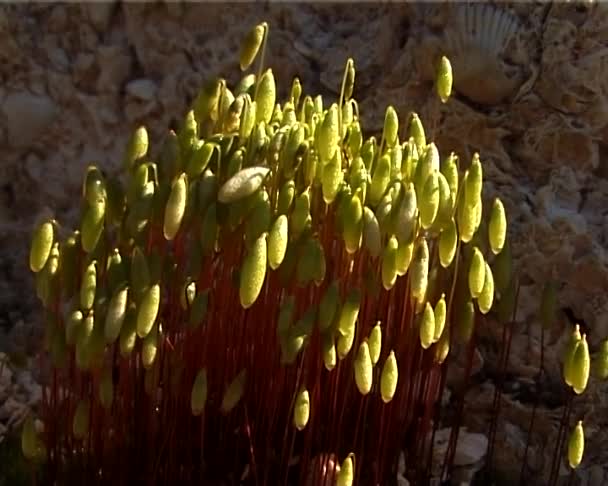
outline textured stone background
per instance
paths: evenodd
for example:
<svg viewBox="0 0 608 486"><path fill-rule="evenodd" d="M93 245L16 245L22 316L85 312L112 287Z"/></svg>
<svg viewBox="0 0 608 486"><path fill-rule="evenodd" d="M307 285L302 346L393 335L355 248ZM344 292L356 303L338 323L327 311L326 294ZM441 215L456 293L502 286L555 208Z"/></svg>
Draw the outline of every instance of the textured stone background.
<svg viewBox="0 0 608 486"><path fill-rule="evenodd" d="M127 137L135 126L144 122L155 139L182 116L203 81L220 74L234 84L239 78L237 55L241 36L259 20L268 20L271 30L267 61L286 90L293 76L298 74L306 91L336 97L345 60L352 55L357 69L355 96L360 102L365 128L380 130L386 104L394 104L403 120L417 110L443 153L454 149L465 159L478 150L485 164L488 197L498 193L507 205L512 242L523 284L510 369L514 372L513 393L507 399L499 464L507 476L518 470L531 402L522 398L536 374L540 350L536 313L541 286L550 275L560 281L559 304L565 309L549 339L547 374L542 382L547 390L537 431L541 439L555 433L559 409L559 354L572 318L584 323L593 352L608 330L608 7L599 4L530 2L484 6L391 3L322 5L288 4L118 3L0 5L0 320L0 348L15 360L32 355L40 317L26 263L31 228L43 215L53 214L66 225L76 224L79 208L76 200L85 165L95 161L109 171L116 170ZM443 48L453 62L457 91L448 104L440 107L432 88L432 64ZM594 390L579 401L580 409L593 405L587 440L599 444L606 440L606 393L593 383ZM18 408L35 402L38 392L17 383L16 375L0 382L0 437L8 421L2 408L10 398ZM471 407L479 410L469 426L483 430L493 391L492 380L482 379L470 391ZM590 447L581 476L587 484L603 484L602 467L608 466L608 457L602 448ZM489 329L479 353L480 377L489 377L497 357L491 351L500 334ZM545 467L540 438L531 451L537 472Z"/></svg>

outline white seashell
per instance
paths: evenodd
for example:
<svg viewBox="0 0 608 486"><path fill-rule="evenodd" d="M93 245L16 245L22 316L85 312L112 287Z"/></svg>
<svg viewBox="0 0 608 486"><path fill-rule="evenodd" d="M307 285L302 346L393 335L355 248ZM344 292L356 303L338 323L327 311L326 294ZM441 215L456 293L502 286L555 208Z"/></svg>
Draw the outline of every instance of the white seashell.
<svg viewBox="0 0 608 486"><path fill-rule="evenodd" d="M483 104L496 104L515 93L524 80L523 72L516 67L505 64L502 58L512 38L523 27L517 17L502 8L489 4L477 4L452 5L452 14L444 31L442 44L453 67L454 85L457 91L473 101Z"/></svg>

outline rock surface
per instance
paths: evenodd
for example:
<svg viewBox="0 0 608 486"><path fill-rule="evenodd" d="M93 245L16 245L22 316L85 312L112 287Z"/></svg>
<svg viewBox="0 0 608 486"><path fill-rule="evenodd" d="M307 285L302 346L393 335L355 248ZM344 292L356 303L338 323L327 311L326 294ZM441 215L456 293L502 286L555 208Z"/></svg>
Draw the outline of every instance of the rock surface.
<svg viewBox="0 0 608 486"><path fill-rule="evenodd" d="M499 194L505 203L522 289L509 372L520 378L512 379L514 390L504 407L507 422L498 431L506 438L497 461L507 477L520 469L522 435L530 415L531 402L520 398L535 378L541 356L537 311L541 286L551 276L560 282L558 302L565 309L546 341L544 389L540 429L554 435L564 401L559 393L561 349L574 319L585 325L592 352L608 333L608 34L608 6L602 2L455 4L386 4L348 8L343 5L246 4L109 2L100 4L12 4L0 9L0 186L0 350L15 356L30 356L38 336L40 314L27 268L27 242L33 225L45 214L54 214L68 225L77 222L78 206L74 203L85 166L94 160L111 173L117 169L128 134L138 123L146 123L153 139L178 120L204 80L221 73L233 85L239 78L237 55L240 38L255 23L266 18L272 27L267 59L277 78L285 81L297 74L308 91L336 97L345 60L352 55L357 68L356 91L366 127L380 131L384 114L379 108L393 103L404 121L410 111L418 111L443 153L455 149L466 164L475 150L483 157L489 197ZM32 405L40 395L29 381L3 374L0 383L0 416L19 417L18 407ZM455 70L455 95L446 105L438 103L432 81L433 67L443 45L448 45ZM581 485L603 484L608 456L593 443L605 439L605 433L590 427L590 457L580 468ZM469 390L469 406L487 415L493 384ZM585 405L592 401L595 413L588 420L599 425L607 410L605 385L598 384L596 399L582 397ZM498 358L486 341L480 348L480 379L491 374ZM476 31L478 18L505 28ZM497 344L501 332L485 331L484 340ZM18 419L0 419L0 435ZM529 459L531 468L543 469L542 461ZM533 443L529 458L543 453Z"/></svg>

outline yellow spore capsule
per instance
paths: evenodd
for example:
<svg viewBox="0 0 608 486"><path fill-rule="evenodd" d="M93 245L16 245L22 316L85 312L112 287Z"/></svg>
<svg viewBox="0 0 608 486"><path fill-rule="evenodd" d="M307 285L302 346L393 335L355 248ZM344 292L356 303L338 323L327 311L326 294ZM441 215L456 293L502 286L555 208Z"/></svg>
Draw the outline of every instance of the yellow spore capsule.
<svg viewBox="0 0 608 486"><path fill-rule="evenodd" d="M414 184L410 182L405 186L402 199L397 211L395 223L395 234L400 243L408 243L413 240L413 236L414 229L417 223L418 205Z"/></svg>
<svg viewBox="0 0 608 486"><path fill-rule="evenodd" d="M239 402L244 392L247 375L246 369L242 369L239 373L228 386L225 391L222 401L220 409L223 414L228 414Z"/></svg>
<svg viewBox="0 0 608 486"><path fill-rule="evenodd" d="M483 255L477 247L474 247L472 252L468 275L468 280L470 293L473 298L478 298L483 289L485 277L485 271L486 267Z"/></svg>
<svg viewBox="0 0 608 486"><path fill-rule="evenodd" d="M123 358L128 357L134 349L137 337L136 329L137 313L137 309L135 305L131 304L128 309L121 330L119 340L120 353Z"/></svg>
<svg viewBox="0 0 608 486"><path fill-rule="evenodd" d="M494 298L494 281L492 271L488 263L485 261L485 267L484 282L482 290L480 294L477 298L477 301L479 309L482 314L487 314L492 307Z"/></svg>
<svg viewBox="0 0 608 486"><path fill-rule="evenodd" d="M450 266L456 253L458 240L458 236L455 222L454 222L453 217L440 234L438 243L439 247L439 253L440 263L443 268L446 268Z"/></svg>
<svg viewBox="0 0 608 486"><path fill-rule="evenodd" d="M348 335L353 331L358 317L361 301L361 291L357 288L352 288L347 295L341 311L338 323L338 330L341 335Z"/></svg>
<svg viewBox="0 0 608 486"><path fill-rule="evenodd" d="M97 261L92 261L86 268L81 284L80 293L80 305L82 310L88 310L92 308L95 300L97 281L97 269L96 271Z"/></svg>
<svg viewBox="0 0 608 486"><path fill-rule="evenodd" d="M337 363L337 356L333 333L327 333L322 335L322 355L325 368L329 371L333 370Z"/></svg>
<svg viewBox="0 0 608 486"><path fill-rule="evenodd" d="M573 373L573 361L574 357L578 344L582 338L580 332L580 328L578 324L576 324L572 333L566 345L564 355L563 370L564 380L567 385L572 387L574 382Z"/></svg>
<svg viewBox="0 0 608 486"><path fill-rule="evenodd" d="M225 182L218 192L218 201L225 204L233 203L252 195L259 189L270 170L268 167L254 166L242 169Z"/></svg>
<svg viewBox="0 0 608 486"><path fill-rule="evenodd" d="M352 452L343 462L340 469L336 479L336 486L352 486L354 479L354 455Z"/></svg>
<svg viewBox="0 0 608 486"><path fill-rule="evenodd" d="M376 325L373 327L367 340L369 349L370 357L373 366L376 365L379 359L381 351L382 337L382 331L380 321L378 321Z"/></svg>
<svg viewBox="0 0 608 486"><path fill-rule="evenodd" d="M406 274L412 261L414 248L414 243L413 241L409 243L400 243L398 249L397 248L396 263L397 267L396 268L398 276L402 276Z"/></svg>
<svg viewBox="0 0 608 486"><path fill-rule="evenodd" d="M497 254L501 252L504 246L507 228L507 221L504 206L502 202L499 198L495 198L493 203L488 228L488 234L490 246L493 253Z"/></svg>
<svg viewBox="0 0 608 486"><path fill-rule="evenodd" d="M442 102L446 103L451 95L453 79L451 63L446 56L441 56L437 69L436 78L436 87L437 93Z"/></svg>
<svg viewBox="0 0 608 486"><path fill-rule="evenodd" d="M344 237L345 247L348 253L352 254L359 250L362 242L364 225L363 214L363 205L358 192L356 192L347 203L343 214L344 218L343 239Z"/></svg>
<svg viewBox="0 0 608 486"><path fill-rule="evenodd" d="M72 429L73 434L76 439L81 440L85 438L89 430L89 419L90 405L88 400L82 400L78 402L73 418Z"/></svg>
<svg viewBox="0 0 608 486"><path fill-rule="evenodd" d="M377 206L384 194L390 182L391 168L391 161L390 156L386 155L380 157L373 172L369 193L369 200L372 206Z"/></svg>
<svg viewBox="0 0 608 486"><path fill-rule="evenodd" d="M303 430L306 426L308 422L310 414L310 403L309 392L303 387L299 392L296 398L293 415L293 422L295 427L299 430Z"/></svg>
<svg viewBox="0 0 608 486"><path fill-rule="evenodd" d="M342 160L340 151L336 150L331 160L322 167L322 174L321 178L323 198L326 204L331 204L338 194L341 185L344 179L344 174L342 170Z"/></svg>
<svg viewBox="0 0 608 486"><path fill-rule="evenodd" d="M327 288L319 304L319 311L318 322L320 331L323 332L330 328L333 322L338 310L340 296L339 293L338 281L334 280Z"/></svg>
<svg viewBox="0 0 608 486"><path fill-rule="evenodd" d="M267 264L267 234L265 233L256 239L251 248L245 257L241 270L240 279L239 294L241 306L246 309L252 306L257 299L262 289L265 279Z"/></svg>
<svg viewBox="0 0 608 486"><path fill-rule="evenodd" d="M478 211L481 207L482 203L480 198L474 206L469 206L466 202L464 195L461 195L458 202L456 214L459 235L462 242L465 243L469 243L473 238L477 229L477 221ZM465 175L465 183L467 179Z"/></svg>
<svg viewBox="0 0 608 486"><path fill-rule="evenodd" d="M385 115L384 126L383 131L383 135L385 142L388 147L393 147L397 144L398 140L399 121L397 113L393 106L389 105L386 110Z"/></svg>
<svg viewBox="0 0 608 486"><path fill-rule="evenodd" d="M419 202L420 220L421 224L424 229L427 229L431 227L435 221L438 212L440 199L438 173L434 170L426 179L422 193L422 197Z"/></svg>
<svg viewBox="0 0 608 486"><path fill-rule="evenodd" d="M374 258L378 257L381 251L381 233L378 221L375 215L371 209L366 206L363 209L363 243L370 255Z"/></svg>
<svg viewBox="0 0 608 486"><path fill-rule="evenodd" d="M354 369L355 381L358 389L362 395L367 395L371 390L373 379L373 365L371 359L367 342L365 341L361 343L354 362Z"/></svg>
<svg viewBox="0 0 608 486"><path fill-rule="evenodd" d="M435 329L435 321L433 309L429 302L426 302L424 310L420 322L420 327L419 332L420 338L420 342L423 349L428 349L434 341Z"/></svg>
<svg viewBox="0 0 608 486"><path fill-rule="evenodd" d="M464 302L458 311L458 330L460 337L464 342L468 342L471 338L473 334L475 323L475 310L474 305L472 301L468 300L469 301Z"/></svg>
<svg viewBox="0 0 608 486"><path fill-rule="evenodd" d="M397 254L399 245L395 236L392 236L387 243L383 253L382 260L381 274L383 286L386 290L390 290L395 284L397 277Z"/></svg>
<svg viewBox="0 0 608 486"><path fill-rule="evenodd" d="M481 198L483 179L483 172L479 156L479 154L475 153L470 166L467 172L467 176L464 184L464 195L466 204L471 207L475 207L477 203Z"/></svg>
<svg viewBox="0 0 608 486"><path fill-rule="evenodd" d="M139 305L137 316L137 325L136 323L137 335L141 338L145 338L150 332L156 320L158 314L160 303L160 284L154 284L146 290Z"/></svg>
<svg viewBox="0 0 608 486"><path fill-rule="evenodd" d="M112 297L108 306L105 321L104 331L106 342L109 344L114 342L118 338L126 315L129 287L125 287L118 289Z"/></svg>
<svg viewBox="0 0 608 486"><path fill-rule="evenodd" d="M260 79L256 99L254 100L257 104L256 109L256 123L265 122L266 124L270 123L275 106L276 98L276 84L272 69L267 69Z"/></svg>
<svg viewBox="0 0 608 486"><path fill-rule="evenodd" d="M188 189L187 184L187 175L183 173L173 181L170 194L165 207L163 227L164 238L170 241L174 239L179 229L185 212L186 206Z"/></svg>
<svg viewBox="0 0 608 486"><path fill-rule="evenodd" d="M318 136L316 137L315 144L320 156L320 160L322 164L325 164L334 158L340 140L339 123L339 110L338 105L334 102L330 107L323 118L321 126L317 128L318 132Z"/></svg>
<svg viewBox="0 0 608 486"><path fill-rule="evenodd" d="M576 349L572 358L571 369L571 374L572 388L576 394L581 394L586 390L590 372L590 358L587 340L585 334L583 334L576 347Z"/></svg>
<svg viewBox="0 0 608 486"><path fill-rule="evenodd" d="M199 416L203 412L207 400L208 390L208 382L206 369L202 368L197 374L194 381L191 393L191 411L194 416Z"/></svg>
<svg viewBox="0 0 608 486"><path fill-rule="evenodd" d="M455 198L458 193L459 183L458 162L458 158L454 152L451 152L448 156L443 162L440 169L445 178L448 183L450 190L451 196L452 194Z"/></svg>
<svg viewBox="0 0 608 486"><path fill-rule="evenodd" d="M415 248L413 257L409 273L410 277L411 293L412 297L419 302L423 302L426 292L428 283L429 261L429 255L428 246L426 239L422 238Z"/></svg>
<svg viewBox="0 0 608 486"><path fill-rule="evenodd" d="M84 251L88 253L92 252L96 247L102 233L104 226L104 220L106 205L105 200L103 199L97 201L94 205L90 205L86 208L82 219L80 228L81 238L81 244Z"/></svg>
<svg viewBox="0 0 608 486"><path fill-rule="evenodd" d="M242 44L239 58L241 71L245 71L252 64L258 52L267 29L267 24L264 22L255 26L247 35L244 39Z"/></svg>
<svg viewBox="0 0 608 486"><path fill-rule="evenodd" d="M288 240L288 217L284 214L280 214L273 223L268 237L268 263L271 269L275 270L282 264L286 252Z"/></svg>
<svg viewBox="0 0 608 486"><path fill-rule="evenodd" d="M398 366L394 351L391 351L384 364L381 375L381 381L380 385L381 397L384 403L389 403L394 396L398 381Z"/></svg>
<svg viewBox="0 0 608 486"><path fill-rule="evenodd" d="M425 131L422 123L417 113L413 113L411 117L408 131L409 137L413 137L418 153L421 155L426 147L426 140Z"/></svg>
<svg viewBox="0 0 608 486"><path fill-rule="evenodd" d="M447 309L445 298L445 294L443 292L440 298L437 302L434 309L434 324L435 322L434 330L433 343L438 342L443 333L446 321Z"/></svg>
<svg viewBox="0 0 608 486"><path fill-rule="evenodd" d="M29 264L32 272L38 272L43 269L51 252L54 240L54 227L52 221L45 221L36 228L32 240L29 258Z"/></svg>
<svg viewBox="0 0 608 486"><path fill-rule="evenodd" d="M582 461L585 446L584 431L582 421L579 420L570 435L568 443L568 461L571 468L576 469Z"/></svg>
<svg viewBox="0 0 608 486"><path fill-rule="evenodd" d="M145 126L140 126L134 132L129 140L124 159L124 165L127 169L131 169L136 161L142 158L147 154L149 142L148 138L148 134Z"/></svg>
<svg viewBox="0 0 608 486"><path fill-rule="evenodd" d="M450 349L450 333L449 328L445 328L436 346L435 360L438 364L442 364L446 359Z"/></svg>

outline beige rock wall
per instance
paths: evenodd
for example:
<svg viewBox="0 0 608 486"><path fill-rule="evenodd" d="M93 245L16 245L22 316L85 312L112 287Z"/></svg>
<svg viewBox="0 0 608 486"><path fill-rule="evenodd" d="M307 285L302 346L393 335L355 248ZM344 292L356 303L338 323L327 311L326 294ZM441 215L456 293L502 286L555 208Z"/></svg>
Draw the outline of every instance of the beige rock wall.
<svg viewBox="0 0 608 486"><path fill-rule="evenodd" d="M299 75L306 90L336 97L346 57L353 56L357 69L355 96L359 99L366 128L380 130L386 104L395 104L403 121L411 110L418 111L442 151L457 150L465 162L475 150L481 152L490 195L498 194L505 200L511 223L510 232L523 283L519 321L533 326L541 283L552 275L560 281L559 304L584 321L592 349L608 334L608 7L599 3L533 3L458 5L387 3L349 5L178 3L153 3L22 4L0 5L0 176L0 328L6 329L21 319L31 323L37 308L25 262L30 230L43 213L54 212L63 223L75 224L80 209L76 200L83 170L93 160L109 171L116 170L127 137L136 124L145 123L155 139L180 118L204 79L220 74L233 83L239 79L237 50L241 37L254 23L266 18L272 26L267 61L286 90L292 76ZM453 60L456 96L440 107L432 87L433 61L444 52ZM534 370L537 356L522 344L513 363L523 369ZM558 378L557 344L553 347L552 377ZM558 342L567 321L563 315L552 341ZM538 349L538 332L532 331L524 340Z"/></svg>

